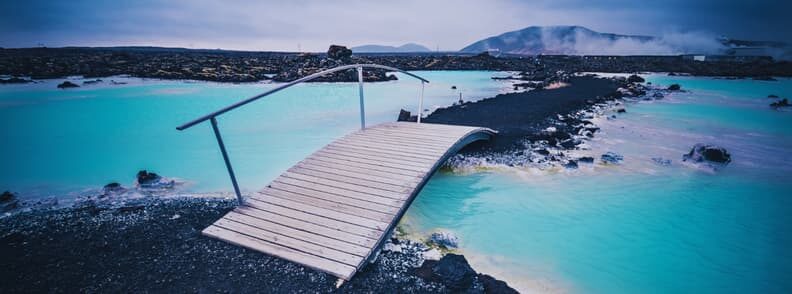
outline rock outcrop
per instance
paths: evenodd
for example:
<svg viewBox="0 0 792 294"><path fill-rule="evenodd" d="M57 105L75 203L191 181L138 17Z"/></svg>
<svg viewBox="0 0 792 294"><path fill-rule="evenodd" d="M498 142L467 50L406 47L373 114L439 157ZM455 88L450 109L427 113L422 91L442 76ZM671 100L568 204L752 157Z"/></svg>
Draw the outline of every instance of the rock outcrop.
<svg viewBox="0 0 792 294"><path fill-rule="evenodd" d="M429 239L429 243L445 248L450 249L454 248L458 248L459 244L459 240L457 236L452 233L448 232L436 232L432 233Z"/></svg>
<svg viewBox="0 0 792 294"><path fill-rule="evenodd" d="M718 146L706 144L698 143L692 148L689 153L683 155L683 161L697 163L705 163L721 165L726 165L731 162L731 156L728 151L724 148Z"/></svg>
<svg viewBox="0 0 792 294"><path fill-rule="evenodd" d="M137 173L136 179L138 187L142 188L155 189L169 188L173 188L175 184L174 180L167 179L155 173L146 171L147 170L142 170Z"/></svg>
<svg viewBox="0 0 792 294"><path fill-rule="evenodd" d="M13 193L9 191L4 191L0 196L0 213L7 212L14 209L18 207L18 200L16 194Z"/></svg>
<svg viewBox="0 0 792 294"><path fill-rule="evenodd" d="M58 85L57 84L57 88L61 89L72 88L76 88L80 86L76 84L69 81L65 81Z"/></svg>

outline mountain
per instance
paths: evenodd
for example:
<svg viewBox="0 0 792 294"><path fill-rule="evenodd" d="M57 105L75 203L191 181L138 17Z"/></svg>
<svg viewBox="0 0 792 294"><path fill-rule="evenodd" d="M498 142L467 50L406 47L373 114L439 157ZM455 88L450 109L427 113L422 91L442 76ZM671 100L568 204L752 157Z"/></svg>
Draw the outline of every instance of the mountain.
<svg viewBox="0 0 792 294"><path fill-rule="evenodd" d="M353 47L352 46L351 50L356 53L394 53L417 52L432 52L429 48L418 44L412 43L408 43L397 47L393 46L379 45L365 45Z"/></svg>
<svg viewBox="0 0 792 294"><path fill-rule="evenodd" d="M523 29L509 32L478 41L462 49L462 52L476 53L491 50L496 50L504 53L534 55L539 54L569 54L567 55L594 53L609 49L615 45L622 45L623 52L641 48L632 48L628 46L656 42L658 38L649 36L623 35L597 32L581 26L532 26Z"/></svg>

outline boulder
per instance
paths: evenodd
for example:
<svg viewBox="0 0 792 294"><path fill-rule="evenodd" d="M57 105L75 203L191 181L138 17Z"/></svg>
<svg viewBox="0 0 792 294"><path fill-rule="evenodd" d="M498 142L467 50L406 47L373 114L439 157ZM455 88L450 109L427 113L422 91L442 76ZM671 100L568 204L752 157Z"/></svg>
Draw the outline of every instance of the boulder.
<svg viewBox="0 0 792 294"><path fill-rule="evenodd" d="M449 290L456 291L464 290L470 288L476 276L476 272L470 266L464 256L455 254L447 254L436 263L432 269L432 279L439 282L443 283Z"/></svg>
<svg viewBox="0 0 792 294"><path fill-rule="evenodd" d="M688 154L683 155L683 161L688 161L698 163L714 163L718 164L725 165L731 162L731 156L726 149L718 146L706 144L699 143L694 145Z"/></svg>
<svg viewBox="0 0 792 294"><path fill-rule="evenodd" d="M436 232L432 233L429 239L429 243L431 243L448 249L453 248L458 248L459 240L457 236L450 232Z"/></svg>
<svg viewBox="0 0 792 294"><path fill-rule="evenodd" d="M606 153L601 155L601 159L604 163L617 164L623 161L623 156L613 152L608 152Z"/></svg>
<svg viewBox="0 0 792 294"><path fill-rule="evenodd" d="M656 99L660 99L664 98L664 95L662 93L658 92L657 92L652 95L652 98Z"/></svg>
<svg viewBox="0 0 792 294"><path fill-rule="evenodd" d="M64 81L64 82L58 85L57 84L57 88L62 89L71 88L75 88L80 86L69 81Z"/></svg>
<svg viewBox="0 0 792 294"><path fill-rule="evenodd" d="M787 107L791 106L790 105L789 102L787 98L784 98L784 99L771 103L770 106L774 108Z"/></svg>
<svg viewBox="0 0 792 294"><path fill-rule="evenodd" d="M626 109L622 108L618 108L620 109L617 109L617 113L626 113Z"/></svg>
<svg viewBox="0 0 792 294"><path fill-rule="evenodd" d="M126 192L126 188L125 188L120 184L116 182L113 182L108 184L103 187L103 195L101 196L106 196L120 194Z"/></svg>
<svg viewBox="0 0 792 294"><path fill-rule="evenodd" d="M771 98L776 99L774 98L779 98L779 96L774 94L771 94L767 96L767 98Z"/></svg>
<svg viewBox="0 0 792 294"><path fill-rule="evenodd" d="M512 288L505 282L497 279L491 276L484 274L479 274L478 279L482 284L484 289L484 293L492 293L515 294L520 293Z"/></svg>
<svg viewBox="0 0 792 294"><path fill-rule="evenodd" d="M578 167L578 163L574 160L570 160L562 166L566 167L564 168L571 169L577 169Z"/></svg>
<svg viewBox="0 0 792 294"><path fill-rule="evenodd" d="M407 111L403 109L401 109L398 116L397 121L412 122L416 122L417 120L417 116L413 116L410 111Z"/></svg>
<svg viewBox="0 0 792 294"><path fill-rule="evenodd" d="M166 179L153 172L147 172L146 170L142 170L138 172L136 177L138 186L141 188L171 188L175 185L175 181Z"/></svg>
<svg viewBox="0 0 792 294"><path fill-rule="evenodd" d="M18 201L17 196L13 193L9 191L4 191L0 196L0 213L7 212L14 209L18 207Z"/></svg>
<svg viewBox="0 0 792 294"><path fill-rule="evenodd" d="M645 79L637 75L632 75L627 78L627 82L632 83L641 83L645 82Z"/></svg>
<svg viewBox="0 0 792 294"><path fill-rule="evenodd" d="M580 157L579 159L578 157L578 162L588 163L592 163L594 162L594 158L592 157Z"/></svg>
<svg viewBox="0 0 792 294"><path fill-rule="evenodd" d="M352 50L347 48L348 47L337 45L331 45L328 50L327 53L327 57L331 59L339 60L343 60L348 59L350 58L352 54Z"/></svg>
<svg viewBox="0 0 792 294"><path fill-rule="evenodd" d="M678 84L674 84L670 85L667 89L671 91L679 91L681 90L681 86Z"/></svg>

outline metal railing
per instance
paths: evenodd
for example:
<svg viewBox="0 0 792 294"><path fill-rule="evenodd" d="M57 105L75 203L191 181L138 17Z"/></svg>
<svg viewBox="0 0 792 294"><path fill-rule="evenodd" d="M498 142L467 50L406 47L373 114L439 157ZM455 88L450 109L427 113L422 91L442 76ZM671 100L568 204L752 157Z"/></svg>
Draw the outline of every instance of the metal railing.
<svg viewBox="0 0 792 294"><path fill-rule="evenodd" d="M397 68L375 64L351 64L337 67L312 74L284 84L265 92L238 102L206 115L177 127L177 130L182 131L196 125L209 120L211 124L233 186L239 204L243 204L243 199L229 158L217 124L216 117L239 107L298 84L312 80L336 72L352 69L356 69L358 78L359 90L360 117L361 129L365 129L364 91L363 90L363 68L375 68L398 72L408 75L421 81L421 88L417 116L417 123L421 123L421 115L423 107L424 90L425 84L430 82L419 76Z"/></svg>

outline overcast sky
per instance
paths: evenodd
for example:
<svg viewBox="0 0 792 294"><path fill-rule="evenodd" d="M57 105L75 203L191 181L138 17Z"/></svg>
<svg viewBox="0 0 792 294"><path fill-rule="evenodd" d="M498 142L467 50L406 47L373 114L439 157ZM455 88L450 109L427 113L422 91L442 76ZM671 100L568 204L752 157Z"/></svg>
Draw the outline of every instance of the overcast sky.
<svg viewBox="0 0 792 294"><path fill-rule="evenodd" d="M792 43L792 1L676 0L660 1L612 0L597 1L583 0L515 1L503 0L477 1L432 1L428 0L354 1L350 0L328 1L230 1L176 0L107 1L91 0L59 1L35 0L0 0L0 47L63 46L108 46L141 45L196 48L291 51L325 51L329 44L356 45L371 44L400 45L407 42L414 42L442 50L457 50L479 39L534 25L581 25L597 31L626 34L659 35L690 31L750 40L771 40Z"/></svg>

